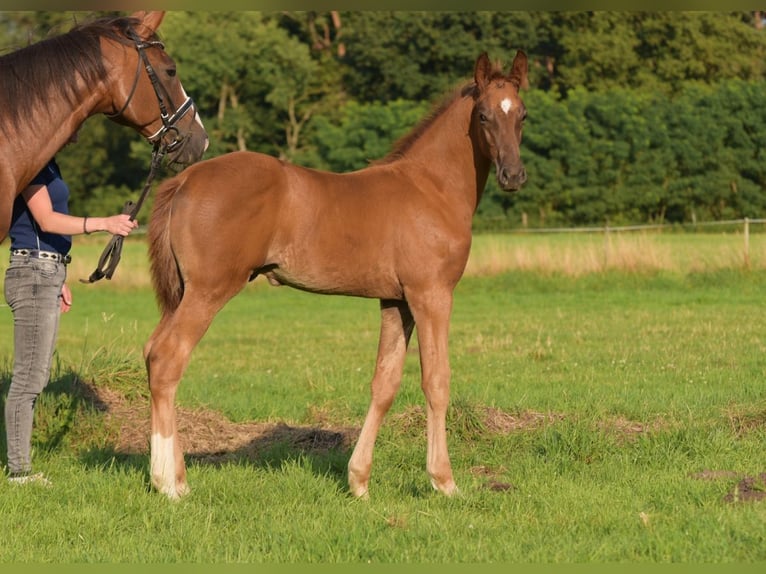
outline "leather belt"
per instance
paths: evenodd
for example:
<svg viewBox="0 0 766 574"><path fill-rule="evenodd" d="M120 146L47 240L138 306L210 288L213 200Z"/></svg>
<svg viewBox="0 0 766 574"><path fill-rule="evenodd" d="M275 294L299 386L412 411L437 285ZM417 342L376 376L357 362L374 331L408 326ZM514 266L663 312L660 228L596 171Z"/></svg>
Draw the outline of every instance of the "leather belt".
<svg viewBox="0 0 766 574"><path fill-rule="evenodd" d="M63 255L56 252L31 249L11 249L11 256L25 256L31 258L50 260L62 263L67 266L71 261L71 254Z"/></svg>

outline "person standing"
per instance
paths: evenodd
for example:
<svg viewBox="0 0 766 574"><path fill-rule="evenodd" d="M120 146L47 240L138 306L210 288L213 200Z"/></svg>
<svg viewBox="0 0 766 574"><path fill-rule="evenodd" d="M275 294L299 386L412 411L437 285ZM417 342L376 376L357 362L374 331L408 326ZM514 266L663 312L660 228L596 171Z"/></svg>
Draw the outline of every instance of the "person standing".
<svg viewBox="0 0 766 574"><path fill-rule="evenodd" d="M66 272L73 235L104 231L117 235L126 236L139 225L126 214L103 217L77 217L69 214L69 190L54 157L15 200L9 234L11 241L10 264L5 273L4 296L13 314L14 332L14 358L12 378L4 409L7 443L8 481L17 485L32 482L49 485L48 479L41 473L32 473L31 458L31 441L35 402L48 383L58 332L60 313L69 311L72 305L72 294L66 283ZM76 132L66 144L77 142Z"/></svg>

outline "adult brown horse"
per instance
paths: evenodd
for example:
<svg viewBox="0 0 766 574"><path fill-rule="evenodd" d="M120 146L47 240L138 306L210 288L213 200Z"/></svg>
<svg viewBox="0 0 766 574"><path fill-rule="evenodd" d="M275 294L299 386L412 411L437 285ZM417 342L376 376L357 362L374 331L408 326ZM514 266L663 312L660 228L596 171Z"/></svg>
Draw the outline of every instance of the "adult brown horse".
<svg viewBox="0 0 766 574"><path fill-rule="evenodd" d="M407 346L417 324L423 390L427 405L427 470L434 488L448 495L457 491L447 449L446 424L450 379L448 332L454 289L465 268L471 244L471 222L494 162L498 184L506 190L517 190L527 178L519 153L526 110L518 91L526 81L527 57L519 50L507 75L483 54L475 61L474 81L457 92L397 145L394 151L381 162L352 173L334 174L299 167L259 153L235 152L198 163L159 186L149 228L151 272L162 317L144 349L151 394L151 480L155 488L174 499L188 492L184 459L177 432L174 405L176 389L196 344L200 341L217 312L252 279L263 274L271 283L323 294L339 294L380 299L382 320L376 368L371 384L372 401L348 467L349 487L355 496L367 495L376 435L400 385Z"/></svg>
<svg viewBox="0 0 766 574"><path fill-rule="evenodd" d="M76 26L67 33L52 37L0 57L0 242L7 236L13 200L88 117L102 112L117 123L132 127L156 146L163 145L170 163L189 164L199 160L207 147L208 137L191 100L184 90L176 71L176 65L166 52L156 33L165 12L136 12L131 17L103 18Z"/></svg>

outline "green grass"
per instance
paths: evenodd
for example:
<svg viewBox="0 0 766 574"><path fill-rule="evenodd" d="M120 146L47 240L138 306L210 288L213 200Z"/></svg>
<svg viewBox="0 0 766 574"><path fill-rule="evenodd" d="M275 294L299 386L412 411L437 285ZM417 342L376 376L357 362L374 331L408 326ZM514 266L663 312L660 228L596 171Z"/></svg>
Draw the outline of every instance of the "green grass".
<svg viewBox="0 0 766 574"><path fill-rule="evenodd" d="M82 381L126 395L139 408L149 408L140 349L158 320L151 290L139 284L124 287L120 274L142 273L137 242L113 281L83 286L73 274L75 308L63 318L53 382L39 400L34 463L54 480L52 489L0 487L0 529L5 533L0 562L316 562L388 563L525 562L752 563L766 561L766 501L725 501L742 478L766 472L766 383L764 377L766 338L760 318L766 293L766 270L745 270L736 262L704 269L612 270L582 273L508 270L495 276L468 275L457 288L451 333L452 401L448 424L451 456L461 495L450 500L432 491L425 473L425 434L417 354L408 355L402 388L377 441L369 501L358 501L347 495L345 470L350 448L317 449L295 441L258 442L217 464L193 455L188 460L191 495L176 504L149 490L147 452L125 453L116 449L116 430L89 399ZM198 347L177 395L179 406L216 410L235 423L262 421L323 428L360 427L367 406L379 325L376 301L312 295L257 282L228 304ZM7 390L12 334L9 311L0 328L2 397ZM100 246L77 246L95 262ZM500 428L502 421L528 421L522 428ZM530 249L540 248L552 240L542 237Z"/></svg>

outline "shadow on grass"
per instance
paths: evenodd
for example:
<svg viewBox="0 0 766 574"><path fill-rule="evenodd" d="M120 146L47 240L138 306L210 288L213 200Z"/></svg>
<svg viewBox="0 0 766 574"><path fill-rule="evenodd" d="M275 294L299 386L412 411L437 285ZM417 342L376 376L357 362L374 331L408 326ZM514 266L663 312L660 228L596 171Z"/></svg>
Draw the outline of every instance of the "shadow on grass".
<svg viewBox="0 0 766 574"><path fill-rule="evenodd" d="M309 465L313 472L318 475L331 477L344 487L346 486L346 470L352 447L349 438L351 432L306 426L292 426L282 423L278 423L261 427L249 437L246 443L232 449L220 448L190 450L185 456L188 465L211 465L217 467L233 464L268 469L280 468L287 462L302 462Z"/></svg>
<svg viewBox="0 0 766 574"><path fill-rule="evenodd" d="M56 368L55 375L36 401L34 409L34 424L32 438L32 447L34 451L49 453L64 450L73 432L77 432L79 416L83 409L107 410L107 406L101 402L82 381L78 374L71 370L60 371ZM7 441L5 419L5 407L12 377L12 369L6 368L0 371L0 424L3 430L0 434L0 447L2 464L7 466Z"/></svg>
<svg viewBox="0 0 766 574"><path fill-rule="evenodd" d="M185 452L186 467L209 466L217 468L233 465L255 469L278 469L287 463L297 462L308 467L316 475L336 481L341 489L347 488L346 468L352 450L343 444L341 433L318 428L294 427L278 423L273 429L263 431L243 445L229 449L224 448L207 451L194 450ZM114 444L100 447L88 447L80 451L79 460L88 468L103 468L114 467L141 473L148 490L150 491L149 452L127 452Z"/></svg>
<svg viewBox="0 0 766 574"><path fill-rule="evenodd" d="M47 454L68 451L74 453L86 468L115 469L140 473L149 490L149 432L148 399L140 397L127 398L118 392L89 384L74 370L59 370L54 368L54 376L36 402L32 443L34 451ZM179 408L179 429L187 466L215 466L236 465L270 469L282 467L285 463L298 462L308 465L316 475L332 478L346 489L346 468L357 433L355 429L331 429L312 426L293 426L282 423L232 423L219 414L203 410L190 411ZM0 369L0 420L3 430L0 434L1 465L7 465L7 456L4 409L12 374L11 368Z"/></svg>

